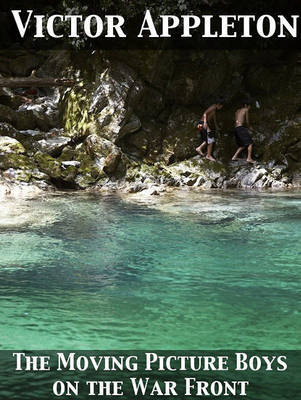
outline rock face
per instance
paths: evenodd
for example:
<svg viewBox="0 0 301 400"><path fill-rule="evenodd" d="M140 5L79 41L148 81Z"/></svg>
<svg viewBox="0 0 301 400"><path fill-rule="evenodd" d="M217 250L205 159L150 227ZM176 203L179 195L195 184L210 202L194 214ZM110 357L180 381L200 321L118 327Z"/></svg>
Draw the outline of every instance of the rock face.
<svg viewBox="0 0 301 400"><path fill-rule="evenodd" d="M92 188L113 190L120 189L130 192L144 191L149 194L159 194L168 187L191 187L197 190L220 188L282 189L300 185L301 157L301 66L297 54L284 55L281 51L260 52L194 51L147 51L78 53L59 52L30 54L26 51L0 58L0 71L7 76L25 75L39 63L38 76L49 76L79 78L82 82L74 88L17 90L0 89L0 167L4 181L38 185L42 189L52 187L80 189ZM253 107L249 116L254 127L252 134L255 144L255 157L260 161L254 166L243 161L231 163L231 158L236 148L233 132L233 115L243 98L252 97L261 108ZM199 157L194 149L201 143L196 126L204 109L222 95L227 103L217 116L221 130L216 137L215 154L219 162L213 163Z"/></svg>

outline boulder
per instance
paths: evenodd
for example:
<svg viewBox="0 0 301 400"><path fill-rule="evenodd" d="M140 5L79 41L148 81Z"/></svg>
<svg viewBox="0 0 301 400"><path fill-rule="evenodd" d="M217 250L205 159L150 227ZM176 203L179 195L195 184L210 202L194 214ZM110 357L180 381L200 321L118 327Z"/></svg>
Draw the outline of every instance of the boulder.
<svg viewBox="0 0 301 400"><path fill-rule="evenodd" d="M10 168L17 169L23 169L30 170L35 168L35 165L33 159L25 155L16 153L3 153L5 154L0 154L0 169L5 170Z"/></svg>
<svg viewBox="0 0 301 400"><path fill-rule="evenodd" d="M26 170L9 168L3 172L3 177L13 182L17 181L26 182L28 183L30 180L32 176L32 172L30 170Z"/></svg>
<svg viewBox="0 0 301 400"><path fill-rule="evenodd" d="M45 139L40 140L35 144L35 148L54 157L58 157L61 153L64 147L68 145L70 143L71 139L70 137L58 136L60 137L56 137Z"/></svg>
<svg viewBox="0 0 301 400"><path fill-rule="evenodd" d="M19 133L20 132L11 125L9 123L1 122L0 125L0 136L7 136L11 137L15 139L17 139Z"/></svg>
<svg viewBox="0 0 301 400"><path fill-rule="evenodd" d="M136 115L132 114L129 119L122 127L120 131L118 140L119 140L126 135L130 133L133 133L137 131L141 128L141 122L139 118Z"/></svg>
<svg viewBox="0 0 301 400"><path fill-rule="evenodd" d="M124 64L115 61L108 69L104 71L99 80L98 86L93 95L89 111L95 118L97 133L109 140L115 143L123 136L127 133L137 130L140 124L138 118L133 115L133 110L141 97L143 86L142 82L137 76L135 72Z"/></svg>
<svg viewBox="0 0 301 400"><path fill-rule="evenodd" d="M15 116L15 111L13 110L9 107L2 104L0 104L0 121L12 124L14 120Z"/></svg>
<svg viewBox="0 0 301 400"><path fill-rule="evenodd" d="M37 152L36 154L35 152L34 158L40 170L52 178L57 179L61 178L61 171L62 173L61 167L61 163L54 158L47 154L45 154L41 152Z"/></svg>
<svg viewBox="0 0 301 400"><path fill-rule="evenodd" d="M103 170L106 174L110 176L113 175L117 168L119 163L121 160L121 153L120 149L116 148L105 158L103 168Z"/></svg>
<svg viewBox="0 0 301 400"><path fill-rule="evenodd" d="M21 154L25 153L25 149L22 144L15 139L7 136L0 136L0 153L8 153Z"/></svg>
<svg viewBox="0 0 301 400"><path fill-rule="evenodd" d="M267 171L263 168L259 168L261 169L254 169L252 170L244 176L241 180L241 186L244 187L251 187L260 179L265 175L267 174Z"/></svg>

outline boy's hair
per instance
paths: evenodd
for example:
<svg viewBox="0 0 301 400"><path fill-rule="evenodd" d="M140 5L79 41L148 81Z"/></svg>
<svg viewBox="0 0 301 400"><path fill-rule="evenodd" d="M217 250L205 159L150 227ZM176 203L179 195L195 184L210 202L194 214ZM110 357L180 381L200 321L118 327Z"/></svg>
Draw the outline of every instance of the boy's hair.
<svg viewBox="0 0 301 400"><path fill-rule="evenodd" d="M217 98L216 100L216 104L223 105L225 104L225 100L222 98Z"/></svg>
<svg viewBox="0 0 301 400"><path fill-rule="evenodd" d="M250 99L246 99L242 102L242 106L251 106L251 100Z"/></svg>

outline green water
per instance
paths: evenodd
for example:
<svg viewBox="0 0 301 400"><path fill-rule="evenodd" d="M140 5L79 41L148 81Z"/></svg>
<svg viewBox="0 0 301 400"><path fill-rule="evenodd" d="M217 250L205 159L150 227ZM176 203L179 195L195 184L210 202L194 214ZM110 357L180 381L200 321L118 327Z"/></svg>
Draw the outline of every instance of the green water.
<svg viewBox="0 0 301 400"><path fill-rule="evenodd" d="M156 198L156 204L133 203L114 196L63 195L16 202L3 200L0 205L0 292L1 308L0 341L1 349L256 349L301 349L301 244L301 193L255 194L237 192L226 194L180 194L161 199Z"/></svg>

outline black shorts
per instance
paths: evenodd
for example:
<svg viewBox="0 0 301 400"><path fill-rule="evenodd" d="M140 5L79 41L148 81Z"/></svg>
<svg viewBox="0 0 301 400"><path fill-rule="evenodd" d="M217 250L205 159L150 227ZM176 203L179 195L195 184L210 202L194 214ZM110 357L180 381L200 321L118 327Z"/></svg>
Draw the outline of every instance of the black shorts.
<svg viewBox="0 0 301 400"><path fill-rule="evenodd" d="M235 128L235 136L236 142L239 147L246 147L253 143L253 141L251 137L247 128L243 126L240 126Z"/></svg>

